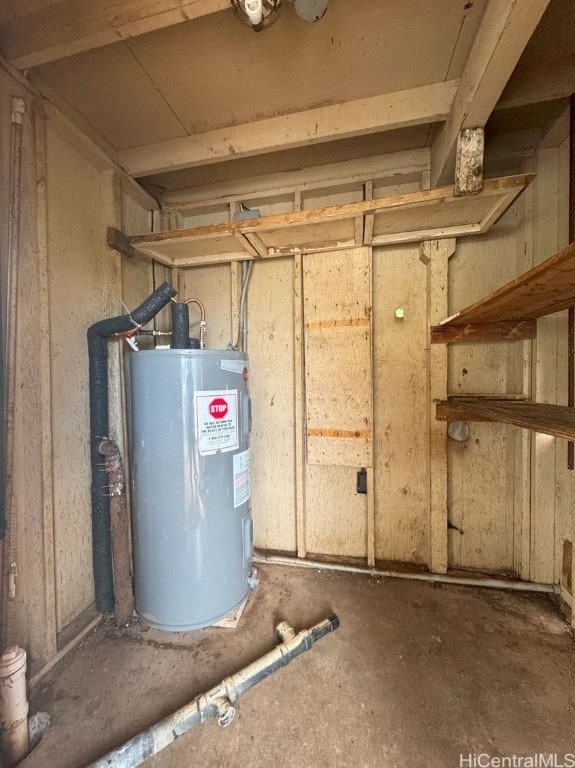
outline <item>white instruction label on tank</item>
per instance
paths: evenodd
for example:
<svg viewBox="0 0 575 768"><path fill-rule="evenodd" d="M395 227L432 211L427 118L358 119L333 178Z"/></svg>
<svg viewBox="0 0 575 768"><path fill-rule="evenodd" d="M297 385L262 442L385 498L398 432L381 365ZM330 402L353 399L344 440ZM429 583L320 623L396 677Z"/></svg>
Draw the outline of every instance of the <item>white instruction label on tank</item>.
<svg viewBox="0 0 575 768"><path fill-rule="evenodd" d="M195 411L196 439L199 450L201 456L234 450L239 447L238 420L238 390L224 390L222 391L199 391L195 393Z"/></svg>
<svg viewBox="0 0 575 768"><path fill-rule="evenodd" d="M246 366L246 360L226 359L222 359L220 363L221 370L226 370L238 373L242 374Z"/></svg>
<svg viewBox="0 0 575 768"><path fill-rule="evenodd" d="M241 453L235 454L233 458L234 502L234 508L241 506L249 500L250 496L250 454L249 449Z"/></svg>

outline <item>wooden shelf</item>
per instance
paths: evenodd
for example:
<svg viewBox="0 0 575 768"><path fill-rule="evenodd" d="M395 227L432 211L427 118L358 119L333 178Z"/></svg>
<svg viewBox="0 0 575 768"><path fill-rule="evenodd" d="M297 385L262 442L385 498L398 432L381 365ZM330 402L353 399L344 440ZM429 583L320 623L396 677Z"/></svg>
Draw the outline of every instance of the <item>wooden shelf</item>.
<svg viewBox="0 0 575 768"><path fill-rule="evenodd" d="M447 327L456 325L513 322L531 320L565 309L575 304L575 242L565 248L535 267L486 297L442 322L439 327Z"/></svg>
<svg viewBox="0 0 575 768"><path fill-rule="evenodd" d="M575 409L565 406L544 404L535 402L513 401L490 399L471 399L467 400L457 400L439 401L436 406L436 420L451 421L481 421L506 423L556 437L575 440Z"/></svg>
<svg viewBox="0 0 575 768"><path fill-rule="evenodd" d="M532 173L486 180L480 194L457 197L453 196L453 187L421 191L360 202L201 227L173 230L156 234L135 235L128 238L128 244L144 254L170 266L182 267L239 260L275 257L305 252L321 252L365 245L385 245L484 233L492 226L533 179Z"/></svg>

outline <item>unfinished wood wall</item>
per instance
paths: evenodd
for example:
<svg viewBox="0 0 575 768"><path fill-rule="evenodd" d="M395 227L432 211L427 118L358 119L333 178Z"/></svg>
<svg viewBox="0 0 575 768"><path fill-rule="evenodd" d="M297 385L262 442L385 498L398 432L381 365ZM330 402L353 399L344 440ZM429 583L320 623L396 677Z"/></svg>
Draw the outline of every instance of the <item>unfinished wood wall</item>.
<svg viewBox="0 0 575 768"><path fill-rule="evenodd" d="M28 93L0 70L0 217L2 297L2 327L5 334L7 325L9 287L8 240L9 223L10 147L12 98L24 98L25 111L22 120L22 147L20 248L15 258L17 278L16 331L9 325L7 347L15 338L16 350L15 366L6 376L13 377L14 402L13 419L13 459L7 458L7 473L12 476L11 497L8 501L9 526L3 543L4 619L1 639L5 646L17 642L29 650L33 658L44 661L55 651L55 598L53 586L54 557L52 540L51 463L43 459L51 447L42 430L50 420L49 380L46 376L47 285L45 239L40 250L36 215L39 208L43 209L43 185L37 184L36 143L43 143L43 131L37 137ZM47 571L53 576L51 581L44 578ZM45 162L40 158L40 172Z"/></svg>
<svg viewBox="0 0 575 768"><path fill-rule="evenodd" d="M252 442L252 501L256 545L261 549L366 562L405 563L442 570L442 546L450 567L513 573L535 581L558 582L562 577L564 542L574 538L572 475L565 468L566 443L505 426L473 423L469 443L448 445L448 477L445 489L433 490L434 480L446 471L442 455L445 440L435 426L430 394L444 379L450 393L481 392L533 395L546 402L566 402L566 328L564 315L541 320L537 341L452 347L447 368L429 347L428 326L442 285L441 270L434 272L415 244L368 250L370 278L363 291L371 345L372 440L372 455L322 466L308 456L308 373L313 370L311 335L306 340L306 298L323 297L322 256L300 256L260 261L254 265L248 301L249 322L250 388L254 406ZM207 304L208 347L224 348L236 338L240 280L240 265L220 265L174 272L142 260L123 260L105 246L105 227L113 223L128 233L148 231L154 224L148 205L127 192L118 173L92 160L28 94L2 73L0 80L2 276L6 283L7 171L11 96L21 94L26 100L23 140L23 217L18 314L14 492L16 557L13 640L29 649L33 671L49 661L91 611L93 597L90 535L86 329L97 319L133 308L163 280L172 277L181 297L197 296ZM555 252L566 240L566 145L540 151L532 162L539 178L487 236L460 240L449 263L449 311L455 311ZM110 342L111 429L125 449L123 353L118 343ZM361 376L348 344L332 341L339 363L325 374L333 397L342 395L336 378ZM347 253L350 282L365 272L360 249ZM358 468L368 468L368 497L359 497L354 490ZM334 307L340 287L336 281L330 289ZM165 311L156 327L169 328ZM337 327L338 313L325 318ZM192 334L198 329L192 307Z"/></svg>
<svg viewBox="0 0 575 768"><path fill-rule="evenodd" d="M28 650L32 674L43 666L88 622L93 612L91 537L87 328L101 318L124 313L121 298L133 309L166 276L164 268L155 275L151 263L139 261L124 263L106 245L106 226L123 224L127 231L146 231L153 222L143 196L136 202L133 195L123 193L121 176L114 170L108 170L99 153L61 119L5 73L0 73L0 133L2 165L2 304L6 307L7 232L11 98L20 95L26 104L23 121L21 240L18 255L18 283L14 441L13 513L4 551L13 571L13 597L8 600L4 642L17 642ZM110 342L111 429L123 443L121 367L119 342Z"/></svg>
<svg viewBox="0 0 575 768"><path fill-rule="evenodd" d="M573 564L572 547L575 531L573 503L573 472L567 469L567 443L562 440L554 441L537 434L533 440L531 492L532 496L531 555L530 575L533 580L561 583L563 597L568 603L572 603L572 586L562 574L564 549L571 553L569 573ZM540 262L564 246L568 241L568 191L569 143L566 139L559 147L540 150L533 161L538 177L532 194L533 222L527 240L532 246L534 265ZM538 322L538 337L532 344L534 397L545 402L567 404L567 312L562 312L542 319Z"/></svg>
<svg viewBox="0 0 575 768"><path fill-rule="evenodd" d="M323 467L317 466L315 446L309 454L309 408L316 408L305 387L317 384L306 376L316 362L332 377L329 361L337 355L342 394L348 379L360 375L356 356L333 339L333 354L322 363L310 359L316 353L306 338L306 299L312 286L324 303L337 303L339 294L329 281L332 263L322 254L256 262L249 295L250 384L254 407L252 508L258 548L307 556L413 565L441 570L445 567L495 573L550 583L560 581L564 542L573 533L571 475L563 468L566 443L505 425L472 423L470 441L460 444L436 434L431 390L443 386L449 394L492 393L563 403L566 383L565 317L542 319L537 341L452 345L447 352L429 348L428 327L442 284L439 271L434 279L418 244L374 249L371 255L371 300L373 440L372 509L355 492L356 470L370 463L365 458L346 464L333 459ZM443 248L444 258L453 253L445 269L448 296L443 316L463 308L555 252L566 239L566 182L564 168L566 147L539 152L534 161L539 178L486 236L464 238ZM222 347L233 332L237 302L237 264L185 270L186 293L192 285L217 319L209 344ZM346 278L352 286L360 276L356 256L349 251ZM443 472L447 472L444 492L432 486ZM439 443L447 446L447 466L443 464Z"/></svg>
<svg viewBox="0 0 575 768"><path fill-rule="evenodd" d="M374 426L375 430L375 551L377 560L421 564L429 563L429 518L427 503L427 401L427 267L419 258L420 250L418 244L376 249L373 255ZM403 311L403 318L396 317L396 310Z"/></svg>
<svg viewBox="0 0 575 768"><path fill-rule="evenodd" d="M449 561L451 566L501 572L516 572L522 560L515 551L515 528L522 523L516 492L528 484L528 477L524 477L521 451L529 449L517 437L515 428L507 425L472 423L470 439L464 443L449 440L449 474L448 497L449 516L453 527L449 532ZM483 237L461 239L449 265L449 314L470 304L529 268L531 259L518 244L519 202ZM484 393L503 394L523 394L523 342L513 341L488 344L454 344L450 346L448 388L450 394Z"/></svg>

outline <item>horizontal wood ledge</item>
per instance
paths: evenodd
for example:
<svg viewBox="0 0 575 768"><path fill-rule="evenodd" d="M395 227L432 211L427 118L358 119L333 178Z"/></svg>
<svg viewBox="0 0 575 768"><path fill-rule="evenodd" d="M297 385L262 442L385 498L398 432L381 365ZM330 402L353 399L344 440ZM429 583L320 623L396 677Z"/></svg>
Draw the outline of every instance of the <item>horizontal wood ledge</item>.
<svg viewBox="0 0 575 768"><path fill-rule="evenodd" d="M443 343L488 342L496 341L534 339L537 334L537 320L525 320L523 321L484 323L475 323L432 326L430 330L430 340L432 344Z"/></svg>
<svg viewBox="0 0 575 768"><path fill-rule="evenodd" d="M565 406L532 402L492 400L483 399L479 400L455 401L439 401L436 406L436 419L442 421L481 421L501 423L506 423L552 436L571 440L575 440L575 409Z"/></svg>

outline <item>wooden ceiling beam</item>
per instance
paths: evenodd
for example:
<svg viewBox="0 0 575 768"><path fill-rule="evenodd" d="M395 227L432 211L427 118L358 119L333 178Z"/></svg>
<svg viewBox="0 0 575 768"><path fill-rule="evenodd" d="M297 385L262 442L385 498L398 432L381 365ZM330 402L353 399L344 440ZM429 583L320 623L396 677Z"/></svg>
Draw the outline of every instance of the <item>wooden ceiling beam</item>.
<svg viewBox="0 0 575 768"><path fill-rule="evenodd" d="M119 152L120 163L131 176L138 177L254 155L411 126L443 121L449 113L459 82L454 80L308 110L221 129L126 150Z"/></svg>
<svg viewBox="0 0 575 768"><path fill-rule="evenodd" d="M538 24L550 0L489 0L462 75L451 111L446 121L433 140L431 154L431 186L441 186L452 182L455 164L455 153L458 134L463 128L484 127L503 91L526 45Z"/></svg>
<svg viewBox="0 0 575 768"><path fill-rule="evenodd" d="M575 87L575 58L571 55L559 60L546 62L542 64L525 65L521 64L517 67L509 84L505 89L497 105L496 110L515 109L534 104L569 98Z"/></svg>
<svg viewBox="0 0 575 768"><path fill-rule="evenodd" d="M365 180L378 179L392 179L400 182L418 180L429 164L429 147L345 161L332 164L239 179L160 193L159 197L165 210L175 209L186 211L213 205L219 205L254 198L267 199L286 194L293 195L297 189L302 194L306 192L336 187L355 183L362 184Z"/></svg>
<svg viewBox="0 0 575 768"><path fill-rule="evenodd" d="M113 43L204 16L230 7L230 0L158 0L152 4L147 0L66 0L15 18L0 26L0 49L5 57L19 70L31 68Z"/></svg>

